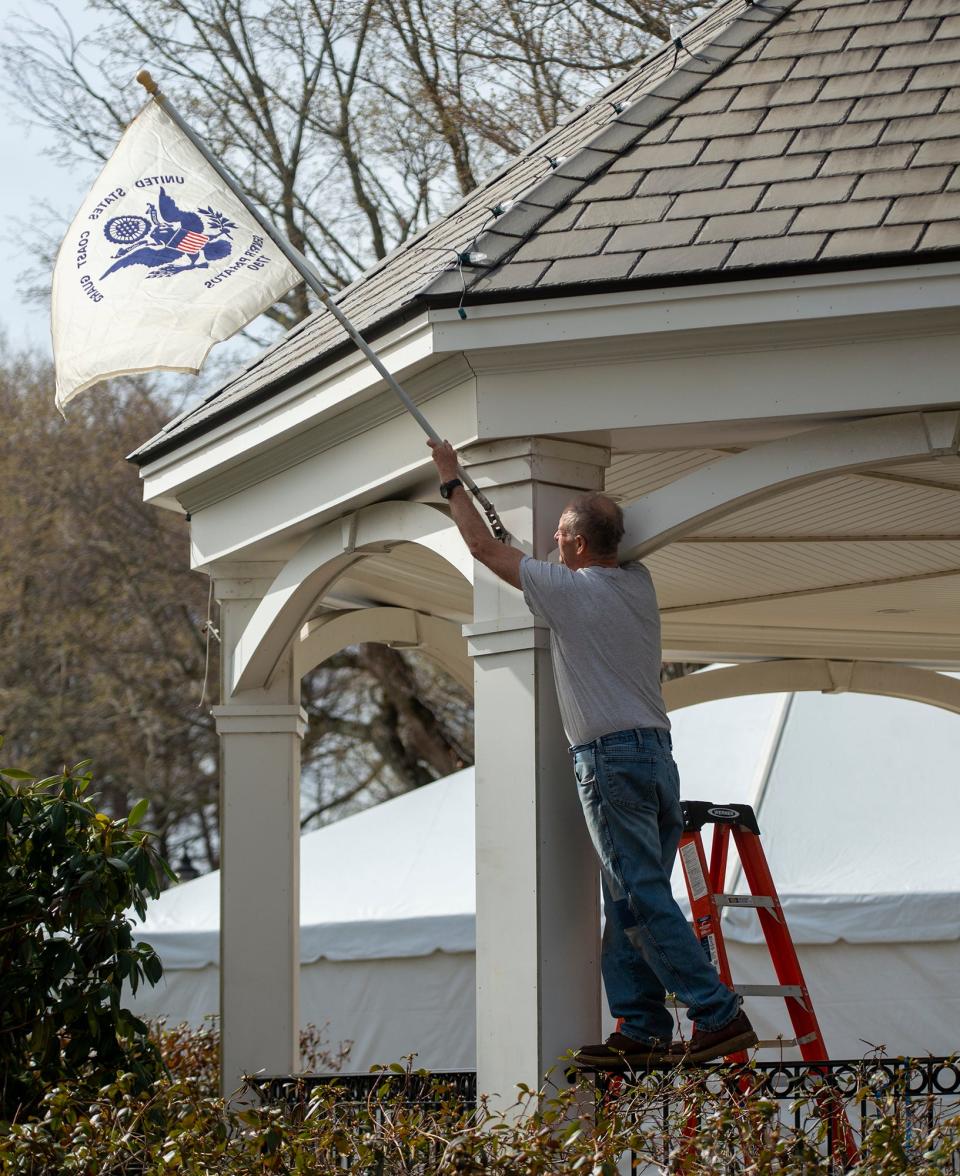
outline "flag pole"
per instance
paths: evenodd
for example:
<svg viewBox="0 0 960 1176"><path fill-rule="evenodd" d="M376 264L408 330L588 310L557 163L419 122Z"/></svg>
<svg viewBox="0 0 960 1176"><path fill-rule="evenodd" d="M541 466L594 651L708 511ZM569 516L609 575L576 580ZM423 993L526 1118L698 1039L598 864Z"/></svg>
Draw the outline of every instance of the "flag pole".
<svg viewBox="0 0 960 1176"><path fill-rule="evenodd" d="M431 440L438 442L442 440L402 386L387 368L332 297L312 263L288 242L257 209L225 166L211 154L206 145L168 100L147 70L141 70L135 77L176 126L180 129L239 200L267 236L301 275L326 308L330 311ZM471 477L460 467L460 478L467 489L473 494L484 511L493 535L502 542L507 542L509 536L495 508Z"/></svg>

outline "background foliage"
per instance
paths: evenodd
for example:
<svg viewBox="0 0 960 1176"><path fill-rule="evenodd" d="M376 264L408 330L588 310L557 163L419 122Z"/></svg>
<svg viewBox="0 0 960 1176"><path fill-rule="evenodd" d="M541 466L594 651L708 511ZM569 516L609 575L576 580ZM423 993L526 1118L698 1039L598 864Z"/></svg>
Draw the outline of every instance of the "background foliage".
<svg viewBox="0 0 960 1176"><path fill-rule="evenodd" d="M148 945L134 943L128 909L144 915L147 898L159 894L161 874L167 869L148 835L137 827L147 805L140 801L128 818L114 819L99 811L90 790L91 776L81 766L40 782L18 769L0 768L0 1104L0 1120L31 1114L52 1088L66 1086L75 1094L91 1093L121 1072L128 1072L130 1091L146 1091L163 1070L159 1053L148 1037L147 1027L123 1007L123 985L135 991L143 980L156 984L163 970L159 959Z"/></svg>
<svg viewBox="0 0 960 1176"><path fill-rule="evenodd" d="M185 843L201 871L219 864L217 742L209 707L218 689L217 647L212 641L206 704L201 707L209 581L189 570L189 529L182 517L143 503L137 473L123 457L173 413L169 399L141 379L116 381L110 394L80 398L66 427L52 405L50 366L37 358L0 352L0 638L6 653L0 667L0 725L12 761L35 764L45 774L87 757L95 762L104 810L125 813L135 797L147 797L161 854L174 859ZM363 646L342 652L305 678L302 699L311 719L303 748L303 820L308 827L430 781L472 761L472 709L465 693L421 657L380 647Z"/></svg>
<svg viewBox="0 0 960 1176"><path fill-rule="evenodd" d="M204 1032L192 1045L190 1032L179 1030L160 1044L172 1061L171 1076L157 1081L149 1091L136 1093L124 1074L83 1100L62 1087L49 1092L37 1115L0 1132L1 1176L121 1176L161 1176L174 1171L199 1176L305 1173L324 1176L345 1170L379 1176L557 1176L576 1173L611 1176L627 1170L631 1151L639 1171L725 1176L732 1172L765 1176L828 1176L841 1170L866 1176L929 1176L953 1171L960 1152L960 1117L948 1101L874 1096L866 1070L846 1101L856 1120L861 1102L871 1107L856 1163L843 1164L827 1156L827 1125L808 1098L800 1103L800 1128L782 1122L776 1101L715 1082L704 1071L652 1072L598 1100L589 1080L540 1091L519 1087L516 1105L502 1112L465 1105L450 1088L398 1062L386 1068L366 1100L352 1101L334 1085L308 1092L292 1089L290 1105L227 1105L215 1095L196 1056L208 1053L216 1034Z"/></svg>

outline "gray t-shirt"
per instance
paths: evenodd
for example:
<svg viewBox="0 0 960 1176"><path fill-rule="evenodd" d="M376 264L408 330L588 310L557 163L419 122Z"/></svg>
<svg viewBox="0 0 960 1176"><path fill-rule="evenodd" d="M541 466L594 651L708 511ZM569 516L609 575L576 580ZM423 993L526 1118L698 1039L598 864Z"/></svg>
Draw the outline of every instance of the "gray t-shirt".
<svg viewBox="0 0 960 1176"><path fill-rule="evenodd" d="M591 566L576 571L527 556L520 563L520 577L527 606L550 626L552 659L563 725L571 746L590 742L611 732L638 727L670 728L660 689L661 644L659 610L649 570L639 561L616 567Z"/></svg>

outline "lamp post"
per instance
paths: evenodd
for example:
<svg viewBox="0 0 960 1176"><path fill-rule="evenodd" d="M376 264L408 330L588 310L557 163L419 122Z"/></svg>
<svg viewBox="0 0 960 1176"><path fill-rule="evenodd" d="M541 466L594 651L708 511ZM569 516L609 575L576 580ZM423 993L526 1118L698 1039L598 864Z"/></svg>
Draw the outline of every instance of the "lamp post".
<svg viewBox="0 0 960 1176"><path fill-rule="evenodd" d="M188 851L187 847L183 846L182 852L179 864L175 867L175 871L178 877L180 883L200 877L200 873L194 865Z"/></svg>

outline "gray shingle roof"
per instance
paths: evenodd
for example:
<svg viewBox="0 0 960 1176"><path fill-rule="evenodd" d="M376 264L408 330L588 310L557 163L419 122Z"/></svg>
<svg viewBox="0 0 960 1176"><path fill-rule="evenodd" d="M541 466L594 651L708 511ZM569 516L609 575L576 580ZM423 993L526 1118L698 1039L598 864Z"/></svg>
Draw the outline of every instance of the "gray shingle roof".
<svg viewBox="0 0 960 1176"><path fill-rule="evenodd" d="M960 20L956 0L759 0L726 0L682 36L682 43L667 45L506 167L447 214L344 290L337 299L360 330L371 330L438 302L474 301L701 280L794 267L809 269L927 259L960 248ZM180 417L133 455L142 463L316 368L351 345L328 312L308 319L198 406ZM470 247L489 255L484 268L457 270L453 254ZM510 199L517 201L499 216L490 211Z"/></svg>

